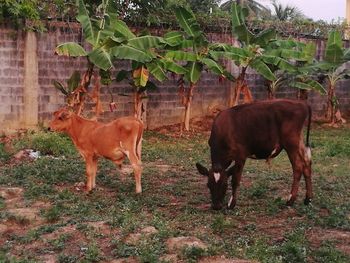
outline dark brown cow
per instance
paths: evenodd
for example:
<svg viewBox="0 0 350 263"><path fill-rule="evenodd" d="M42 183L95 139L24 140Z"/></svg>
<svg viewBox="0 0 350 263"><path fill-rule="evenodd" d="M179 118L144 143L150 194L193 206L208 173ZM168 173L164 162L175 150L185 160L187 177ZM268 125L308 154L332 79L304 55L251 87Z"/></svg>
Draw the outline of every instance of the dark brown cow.
<svg viewBox="0 0 350 263"><path fill-rule="evenodd" d="M291 206L296 199L301 176L303 173L306 184L306 197L303 203L307 204L311 201L312 195L311 168L311 151L309 145L309 137L311 118L311 107L300 101L286 100L281 100L264 101L241 105L222 111L215 119L213 124L209 141L211 156L212 168L209 170L200 164L196 164L199 173L208 177L208 186L210 190L213 209L221 209L223 205L223 201L228 187L228 177L232 176L232 195L228 203L228 208L233 208L236 203L237 192L240 182L243 168L247 158L262 159L268 160L275 157L285 148L293 168L293 182L290 196L286 204ZM303 142L303 126L307 119L307 131L306 148ZM234 160L234 166L231 165Z"/></svg>
<svg viewBox="0 0 350 263"><path fill-rule="evenodd" d="M91 191L95 186L95 181L97 169L97 161L99 157L104 157L111 160L120 167L125 157L129 159L134 171L136 186L136 193L141 193L141 174L142 170L141 165L141 144L143 132L143 125L141 121L133 117L122 117L106 124L95 121L85 119L66 109L62 108L54 113L54 118L50 124L50 129L67 133L70 137L84 159L86 163L86 173L87 179L86 190Z"/></svg>

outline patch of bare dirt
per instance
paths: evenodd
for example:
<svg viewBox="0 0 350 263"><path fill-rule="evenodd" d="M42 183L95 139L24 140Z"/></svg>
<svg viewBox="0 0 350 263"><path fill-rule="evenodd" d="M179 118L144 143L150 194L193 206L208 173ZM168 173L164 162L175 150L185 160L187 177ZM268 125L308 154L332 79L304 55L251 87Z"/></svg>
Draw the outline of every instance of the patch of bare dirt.
<svg viewBox="0 0 350 263"><path fill-rule="evenodd" d="M148 236L153 235L158 233L158 231L155 227L151 226L149 226L144 228L140 231L141 232L129 234L125 239L124 241L126 244L133 245L137 245L142 238L144 236Z"/></svg>
<svg viewBox="0 0 350 263"><path fill-rule="evenodd" d="M207 249L207 245L199 239L195 237L187 236L181 236L179 237L169 238L166 242L167 250L170 252L178 252L185 248L186 247L195 247L203 249Z"/></svg>
<svg viewBox="0 0 350 263"><path fill-rule="evenodd" d="M334 242L336 248L346 254L350 256L350 231L339 230L335 229L331 229L313 228L312 230L308 232L307 237L308 235L308 239L313 246L318 247L325 241L329 241Z"/></svg>
<svg viewBox="0 0 350 263"><path fill-rule="evenodd" d="M163 126L158 128L154 129L153 130L165 135L173 137L189 136L189 137L194 133L203 132L207 132L211 130L212 122L213 124L214 115L206 115L208 116L198 117L192 118L190 122L190 131L185 131L181 128L183 124L176 124Z"/></svg>
<svg viewBox="0 0 350 263"><path fill-rule="evenodd" d="M198 261L198 263L258 263L258 261L251 260L233 259L228 259L223 256L217 256L213 257L205 257Z"/></svg>

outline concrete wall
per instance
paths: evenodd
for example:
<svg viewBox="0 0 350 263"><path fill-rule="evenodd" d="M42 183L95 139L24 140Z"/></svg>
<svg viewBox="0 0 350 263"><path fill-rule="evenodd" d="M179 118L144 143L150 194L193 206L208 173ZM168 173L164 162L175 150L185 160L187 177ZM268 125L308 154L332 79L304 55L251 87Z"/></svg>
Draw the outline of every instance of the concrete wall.
<svg viewBox="0 0 350 263"><path fill-rule="evenodd" d="M44 123L51 119L53 111L64 105L64 96L53 87L52 81L57 80L65 83L74 70L84 72L87 64L85 58L75 58L61 57L54 54L55 47L60 43L71 41L82 43L82 36L80 27L75 23L60 25L54 24L48 26L48 31L44 33L35 33L18 31L4 25L0 26L0 132L5 132L21 128L34 128L37 124ZM147 110L147 127L152 128L177 123L181 121L183 113L183 108L178 95L177 81L169 74L169 80L158 84L159 89L148 93ZM226 106L230 83L226 80L220 82L218 77L209 73L205 73L195 89L192 111L193 117L207 114L209 109L214 106ZM108 88L102 86L101 97L104 111L100 117L103 122L120 116L131 115L133 109L131 88L127 82L114 83ZM255 99L266 99L267 93L262 78L253 72L249 72L247 78ZM350 94L349 81L342 81L337 88L337 92L343 111L350 114ZM316 93L311 92L309 99L315 112L320 114L325 109L325 98L320 96ZM234 44L229 32L208 33L209 40L218 41ZM296 91L292 89L283 89L278 92L277 97L296 98ZM322 57L325 44L323 40L307 40L316 42L318 49L317 58ZM113 75L118 70L131 67L127 61L116 64ZM109 112L109 104L111 100L111 92L118 108L113 112Z"/></svg>

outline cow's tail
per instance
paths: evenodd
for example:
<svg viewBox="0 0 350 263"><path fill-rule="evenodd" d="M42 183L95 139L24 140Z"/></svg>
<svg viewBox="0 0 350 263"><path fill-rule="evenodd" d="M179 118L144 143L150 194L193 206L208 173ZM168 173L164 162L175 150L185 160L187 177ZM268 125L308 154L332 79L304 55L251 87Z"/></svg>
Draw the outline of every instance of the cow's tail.
<svg viewBox="0 0 350 263"><path fill-rule="evenodd" d="M311 154L310 137L310 132L312 116L312 110L310 105L308 105L308 121L307 125L306 140L306 155L309 161L310 159L311 161Z"/></svg>
<svg viewBox="0 0 350 263"><path fill-rule="evenodd" d="M142 122L140 120L139 125L140 123L139 127L136 141L136 147L135 151L136 149L136 154L138 158L138 159L141 163L141 157L142 141L144 127Z"/></svg>

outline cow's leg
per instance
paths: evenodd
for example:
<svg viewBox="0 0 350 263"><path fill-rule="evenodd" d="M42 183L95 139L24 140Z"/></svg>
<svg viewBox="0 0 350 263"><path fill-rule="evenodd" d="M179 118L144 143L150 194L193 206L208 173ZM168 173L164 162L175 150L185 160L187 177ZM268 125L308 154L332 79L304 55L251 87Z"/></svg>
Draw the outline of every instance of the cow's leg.
<svg viewBox="0 0 350 263"><path fill-rule="evenodd" d="M131 152L130 152L128 157L131 164L133 168L134 172L136 187L136 193L140 193L142 192L141 181L141 175L142 171L141 162L137 157L135 152L133 151Z"/></svg>
<svg viewBox="0 0 350 263"><path fill-rule="evenodd" d="M92 174L92 188L93 190L96 186L96 182L97 168L97 163L98 159L95 157L93 157L93 161L92 168L93 169Z"/></svg>
<svg viewBox="0 0 350 263"><path fill-rule="evenodd" d="M233 209L235 207L237 198L237 190L240 184L241 179L242 175L243 168L245 163L245 161L235 161L235 163L234 167L230 169L230 172L232 177L231 182L232 190L232 194L230 198L228 203L228 207L229 209Z"/></svg>
<svg viewBox="0 0 350 263"><path fill-rule="evenodd" d="M294 203L297 197L297 194L301 177L303 171L304 165L303 155L301 153L300 148L296 148L292 147L294 148L290 150L286 149L289 158L292 165L293 173L293 181L290 195L287 201L287 205L290 206Z"/></svg>
<svg viewBox="0 0 350 263"><path fill-rule="evenodd" d="M312 180L311 173L312 175L311 164L311 151L309 147L303 147L304 158L304 162L303 173L305 181L306 189L306 196L304 200L304 204L306 205L310 203L313 197L312 184Z"/></svg>
<svg viewBox="0 0 350 263"><path fill-rule="evenodd" d="M92 156L87 156L85 157L86 165L86 176L87 178L86 191L89 192L95 187L95 178L97 170L97 159Z"/></svg>

